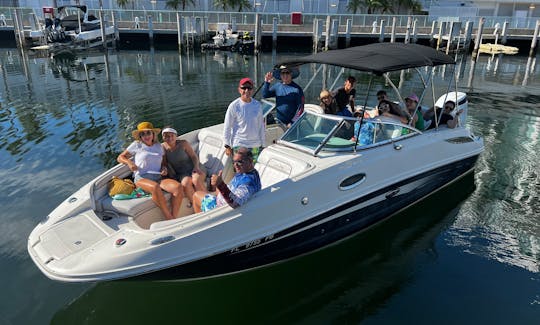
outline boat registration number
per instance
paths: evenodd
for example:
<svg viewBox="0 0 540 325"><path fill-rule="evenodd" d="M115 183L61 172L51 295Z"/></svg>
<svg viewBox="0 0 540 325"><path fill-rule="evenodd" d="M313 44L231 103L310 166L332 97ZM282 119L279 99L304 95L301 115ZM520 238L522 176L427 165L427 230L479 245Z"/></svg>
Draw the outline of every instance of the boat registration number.
<svg viewBox="0 0 540 325"><path fill-rule="evenodd" d="M260 239L253 240L245 244L236 247L231 249L229 253L237 253L260 245L270 241L274 238L274 234L259 238Z"/></svg>

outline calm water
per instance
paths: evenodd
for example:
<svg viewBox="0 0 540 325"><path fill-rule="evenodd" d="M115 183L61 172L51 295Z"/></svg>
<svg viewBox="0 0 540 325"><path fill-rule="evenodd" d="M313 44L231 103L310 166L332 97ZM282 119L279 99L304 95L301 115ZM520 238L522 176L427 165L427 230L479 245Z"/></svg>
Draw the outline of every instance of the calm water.
<svg viewBox="0 0 540 325"><path fill-rule="evenodd" d="M82 324L167 322L172 323L288 323L447 324L458 323L537 324L540 318L540 171L540 73L535 62L522 57L482 56L474 67L469 58L458 58L458 83L469 93L470 109L468 124L485 139L486 149L478 163L475 176L467 178L386 222L347 241L306 256L273 266L233 275L204 280L177 282L122 281L96 284L64 284L47 279L30 260L26 250L27 236L40 219L83 184L114 164L115 157L130 140L130 132L140 120L150 120L158 126L169 124L184 132L220 122L228 103L237 96L235 83L243 76L253 76L257 84L276 61L295 54L263 55L259 60L228 53L179 55L174 52L127 52L93 55L84 59L62 60L22 56L14 49L0 51L0 184L3 192L0 198L1 213L0 242L0 324ZM452 77L451 68L436 70L435 79L446 85ZM314 99L321 87L330 85L318 79L306 93L308 100ZM306 86L315 67L307 67L303 71L297 82ZM403 91L414 90L414 83L404 74ZM367 81L362 79L358 87L359 94L366 91ZM337 70L324 71L329 77L337 75Z"/></svg>

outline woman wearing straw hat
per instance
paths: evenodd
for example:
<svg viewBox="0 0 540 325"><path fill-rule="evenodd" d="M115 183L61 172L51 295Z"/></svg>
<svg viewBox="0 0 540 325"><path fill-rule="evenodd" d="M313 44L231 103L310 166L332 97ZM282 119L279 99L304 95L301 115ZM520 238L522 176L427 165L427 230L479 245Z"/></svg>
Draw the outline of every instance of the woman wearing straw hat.
<svg viewBox="0 0 540 325"><path fill-rule="evenodd" d="M152 123L148 122L141 122L132 133L135 140L118 156L117 161L127 165L134 175L134 180L135 184L146 192L151 193L153 202L159 207L166 219L173 219L177 216L183 196L183 192L181 184L175 180L171 179L162 179L162 176L167 175L167 169L163 158L165 153L163 148L158 141L158 135L161 130L153 127ZM171 193L171 208L169 209L162 190Z"/></svg>

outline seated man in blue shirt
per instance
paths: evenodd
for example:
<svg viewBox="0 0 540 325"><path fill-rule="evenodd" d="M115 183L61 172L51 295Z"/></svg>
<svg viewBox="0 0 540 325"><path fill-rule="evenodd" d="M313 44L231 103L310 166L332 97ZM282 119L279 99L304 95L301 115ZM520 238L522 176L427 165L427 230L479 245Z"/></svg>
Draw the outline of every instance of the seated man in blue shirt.
<svg viewBox="0 0 540 325"><path fill-rule="evenodd" d="M257 192L261 190L261 184L259 175L257 171L254 167L252 153L246 148L242 147L237 150L233 157L233 163L236 173L228 186L221 178L221 170L218 175L212 175L211 180L212 187L216 187L219 194L216 196L205 191L196 191L193 197L193 205L195 212L208 211L216 207L223 206L227 204L233 208L239 207L244 204Z"/></svg>
<svg viewBox="0 0 540 325"><path fill-rule="evenodd" d="M289 126L303 113L304 103L304 93L300 86L292 81L293 78L298 75L298 70L294 68L294 70L284 66L281 66L279 70L274 70L274 72L268 72L265 76L265 82L262 91L263 98L275 97L276 101L277 119L283 124ZM269 84L275 79L273 78L279 79L283 82L277 83L272 86Z"/></svg>

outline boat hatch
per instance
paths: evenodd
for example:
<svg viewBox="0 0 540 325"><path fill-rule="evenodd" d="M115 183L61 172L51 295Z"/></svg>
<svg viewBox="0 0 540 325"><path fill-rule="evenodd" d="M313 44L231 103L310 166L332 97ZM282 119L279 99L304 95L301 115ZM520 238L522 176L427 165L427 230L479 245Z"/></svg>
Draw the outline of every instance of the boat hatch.
<svg viewBox="0 0 540 325"><path fill-rule="evenodd" d="M96 225L92 219L97 218L92 211L88 211L68 219L47 230L39 236L39 240L31 246L43 263L47 263L53 260L60 260L72 254L87 248L106 237L107 233Z"/></svg>

